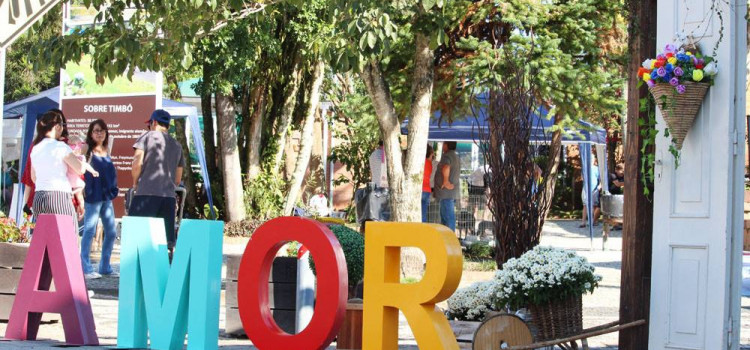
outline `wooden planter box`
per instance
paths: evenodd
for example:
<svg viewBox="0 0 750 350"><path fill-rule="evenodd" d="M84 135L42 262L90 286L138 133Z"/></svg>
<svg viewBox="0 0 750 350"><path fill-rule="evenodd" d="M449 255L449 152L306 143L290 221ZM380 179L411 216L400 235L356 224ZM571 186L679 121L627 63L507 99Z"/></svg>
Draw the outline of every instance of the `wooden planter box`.
<svg viewBox="0 0 750 350"><path fill-rule="evenodd" d="M276 323L284 331L291 334L295 334L296 308L297 266L297 258L289 257L277 257L274 261L269 282L269 303ZM237 298L237 285L239 266L242 255L228 255L226 262L227 266L225 303L226 313L225 333L232 335L241 336L245 335L239 314Z"/></svg>
<svg viewBox="0 0 750 350"><path fill-rule="evenodd" d="M337 335L336 349L343 350L362 350L363 314L363 305L361 299L353 299L348 301L344 321Z"/></svg>
<svg viewBox="0 0 750 350"><path fill-rule="evenodd" d="M22 270L28 250L28 244L0 243L0 321L7 321L9 317L10 313L16 293Z"/></svg>

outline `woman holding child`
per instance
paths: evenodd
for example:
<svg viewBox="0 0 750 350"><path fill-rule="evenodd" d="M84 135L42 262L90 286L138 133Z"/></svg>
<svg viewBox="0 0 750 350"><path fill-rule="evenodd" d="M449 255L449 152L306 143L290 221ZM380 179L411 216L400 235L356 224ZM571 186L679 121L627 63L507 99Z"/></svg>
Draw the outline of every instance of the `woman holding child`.
<svg viewBox="0 0 750 350"><path fill-rule="evenodd" d="M35 186L35 193L33 201L33 211L35 215L44 214L54 214L67 215L75 218L77 213L72 200L73 194L72 187L67 174L69 170L78 174L82 174L89 168L88 164L79 160L67 144L58 140L64 129L64 123L61 114L53 111L49 111L40 117L37 123L37 135L33 143L33 148L30 155L31 161L31 178ZM78 220L73 219L75 226ZM95 172L93 176L99 176Z"/></svg>
<svg viewBox="0 0 750 350"><path fill-rule="evenodd" d="M84 189L85 197L84 231L81 243L81 257L84 273L87 278L98 278L102 275L115 275L110 264L110 259L116 237L115 216L112 201L118 194L116 169L109 155L109 136L107 124L100 118L90 123L86 137L86 143L88 147L86 154L86 158L91 166L100 176L95 176L90 173L85 173L85 185ZM91 265L89 257L92 240L96 232L98 222L101 217L104 233L101 258L97 274Z"/></svg>

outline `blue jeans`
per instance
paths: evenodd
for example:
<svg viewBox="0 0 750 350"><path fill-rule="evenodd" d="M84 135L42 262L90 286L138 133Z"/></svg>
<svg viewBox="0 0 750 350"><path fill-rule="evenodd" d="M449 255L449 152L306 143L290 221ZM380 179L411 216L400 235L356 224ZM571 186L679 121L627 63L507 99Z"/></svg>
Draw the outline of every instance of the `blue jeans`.
<svg viewBox="0 0 750 350"><path fill-rule="evenodd" d="M99 219L101 218L104 231L103 244L99 269L99 273L103 275L110 275L113 271L110 265L110 259L116 237L115 218L112 202L108 200L94 203L85 202L84 229L83 236L81 242L81 258L84 275L94 271L89 258L92 241L95 235Z"/></svg>
<svg viewBox="0 0 750 350"><path fill-rule="evenodd" d="M421 204L422 214L422 222L427 224L428 220L428 212L431 194L431 192L422 192Z"/></svg>
<svg viewBox="0 0 750 350"><path fill-rule="evenodd" d="M455 212L455 199L440 199L440 210L441 224L446 226L455 232L456 221Z"/></svg>

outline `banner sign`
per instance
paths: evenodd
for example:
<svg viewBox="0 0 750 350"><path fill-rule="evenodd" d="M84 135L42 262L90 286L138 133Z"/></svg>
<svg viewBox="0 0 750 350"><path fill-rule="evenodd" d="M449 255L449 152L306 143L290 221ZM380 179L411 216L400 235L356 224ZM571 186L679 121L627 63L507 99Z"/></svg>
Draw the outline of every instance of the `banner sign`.
<svg viewBox="0 0 750 350"><path fill-rule="evenodd" d="M0 48L7 48L17 38L44 15L48 11L57 4L60 0L0 0Z"/></svg>
<svg viewBox="0 0 750 350"><path fill-rule="evenodd" d="M110 136L111 158L117 170L117 184L120 190L120 194L113 202L116 217L124 216L124 195L132 187L133 181L131 173L134 152L132 147L135 142L146 130L145 122L156 107L156 98L153 94L145 96L116 96L104 97L70 98L61 100L61 108L67 119L68 128L70 135L81 135L85 139L89 124L96 119L103 119L107 124Z"/></svg>
<svg viewBox="0 0 750 350"><path fill-rule="evenodd" d="M121 192L113 203L116 217L122 217L125 213L125 194L132 186L131 166L134 153L132 146L137 138L147 131L144 123L155 109L161 108L162 72L141 71L136 69L132 77L118 76L111 80L105 78L104 82L97 82L96 74L92 67L92 56L85 53L79 62L68 62L60 71L60 106L67 119L69 134L79 136L85 139L89 124L96 119L102 119L109 126L111 157L117 170L117 184ZM63 7L63 35L67 35L77 29L94 27L95 21L92 10L80 4L66 3Z"/></svg>

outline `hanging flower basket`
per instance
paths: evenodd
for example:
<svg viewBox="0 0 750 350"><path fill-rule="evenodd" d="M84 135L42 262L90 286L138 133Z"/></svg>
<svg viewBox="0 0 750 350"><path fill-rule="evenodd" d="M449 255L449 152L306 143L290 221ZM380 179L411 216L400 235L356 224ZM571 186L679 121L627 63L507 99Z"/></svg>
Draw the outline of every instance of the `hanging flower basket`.
<svg viewBox="0 0 750 350"><path fill-rule="evenodd" d="M660 83L649 89L656 102L664 101L666 102L660 105L662 116L666 123L676 148L680 151L689 130L692 126L710 86L710 83L686 81L683 85L685 91L681 94L676 94L673 86L669 84Z"/></svg>
<svg viewBox="0 0 750 350"><path fill-rule="evenodd" d="M714 77L718 71L716 64L711 57L703 57L694 44L684 45L678 50L674 44L668 44L656 58L644 61L638 72L638 76L647 84L656 103L660 108L663 118L667 124L675 148L680 151L689 130L692 126Z"/></svg>

